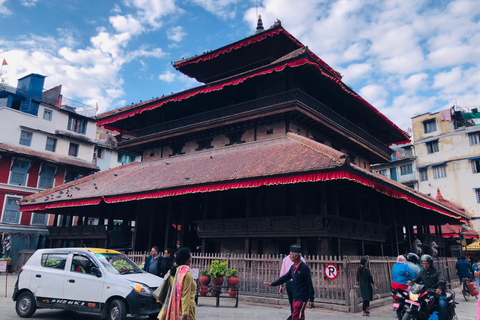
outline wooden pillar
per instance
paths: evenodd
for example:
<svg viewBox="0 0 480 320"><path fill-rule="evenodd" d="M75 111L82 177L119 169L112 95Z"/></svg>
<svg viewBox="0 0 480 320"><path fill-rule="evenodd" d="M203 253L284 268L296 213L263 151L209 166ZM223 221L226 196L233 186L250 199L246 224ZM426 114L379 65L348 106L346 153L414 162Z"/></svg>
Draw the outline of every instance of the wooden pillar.
<svg viewBox="0 0 480 320"><path fill-rule="evenodd" d="M398 234L397 229L396 216L396 211L394 206L392 207L393 215L394 233L395 238L396 254L398 257L399 253Z"/></svg>
<svg viewBox="0 0 480 320"><path fill-rule="evenodd" d="M77 221L77 226L82 226L83 224L83 215L79 215Z"/></svg>
<svg viewBox="0 0 480 320"><path fill-rule="evenodd" d="M53 226L57 227L58 225L58 216L59 216L58 214L54 214ZM51 245L50 246L51 248Z"/></svg>
<svg viewBox="0 0 480 320"><path fill-rule="evenodd" d="M180 236L180 247L184 247L185 245L185 238L187 230L187 225L186 220L187 222L188 208L188 204L187 197L183 196L182 207L181 225Z"/></svg>

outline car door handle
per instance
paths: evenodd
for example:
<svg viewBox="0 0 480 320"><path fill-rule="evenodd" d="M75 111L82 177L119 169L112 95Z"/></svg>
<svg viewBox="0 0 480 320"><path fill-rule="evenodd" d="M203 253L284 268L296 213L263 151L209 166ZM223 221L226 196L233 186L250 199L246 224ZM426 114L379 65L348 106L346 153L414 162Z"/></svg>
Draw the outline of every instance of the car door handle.
<svg viewBox="0 0 480 320"><path fill-rule="evenodd" d="M73 279L69 279L68 282L73 283L75 283L75 280Z"/></svg>
<svg viewBox="0 0 480 320"><path fill-rule="evenodd" d="M41 278L41 275L40 274L36 274L37 279L38 278Z"/></svg>

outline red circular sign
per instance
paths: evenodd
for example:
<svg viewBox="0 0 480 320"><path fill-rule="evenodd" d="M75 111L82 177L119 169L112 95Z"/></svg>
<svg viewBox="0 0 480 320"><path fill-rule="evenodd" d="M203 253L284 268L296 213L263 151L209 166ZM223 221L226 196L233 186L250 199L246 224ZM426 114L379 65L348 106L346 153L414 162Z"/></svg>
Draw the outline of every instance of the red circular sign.
<svg viewBox="0 0 480 320"><path fill-rule="evenodd" d="M332 264L328 264L327 266L326 264L324 271L325 271L325 275L328 279L333 280L338 277L338 270L336 266Z"/></svg>

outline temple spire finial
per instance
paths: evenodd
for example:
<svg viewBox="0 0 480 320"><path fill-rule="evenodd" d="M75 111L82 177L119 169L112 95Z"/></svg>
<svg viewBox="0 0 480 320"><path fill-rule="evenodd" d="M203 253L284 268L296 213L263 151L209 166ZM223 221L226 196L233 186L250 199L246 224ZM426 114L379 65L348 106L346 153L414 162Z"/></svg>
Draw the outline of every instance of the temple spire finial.
<svg viewBox="0 0 480 320"><path fill-rule="evenodd" d="M261 17L261 15L259 15L258 18L256 32L256 34L261 32L264 31L263 23Z"/></svg>

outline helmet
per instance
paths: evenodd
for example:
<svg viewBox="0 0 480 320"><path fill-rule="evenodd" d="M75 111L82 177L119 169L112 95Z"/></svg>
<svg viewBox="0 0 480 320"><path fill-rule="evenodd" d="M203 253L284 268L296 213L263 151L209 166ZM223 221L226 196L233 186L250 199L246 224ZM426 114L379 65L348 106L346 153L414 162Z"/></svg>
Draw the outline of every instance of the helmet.
<svg viewBox="0 0 480 320"><path fill-rule="evenodd" d="M431 256L427 254L425 254L421 256L420 260L421 262L426 261L428 261L431 265L433 262L433 260Z"/></svg>
<svg viewBox="0 0 480 320"><path fill-rule="evenodd" d="M419 258L417 254L410 252L409 254L408 252L406 259L408 260L406 261L412 262L416 264L418 262Z"/></svg>

